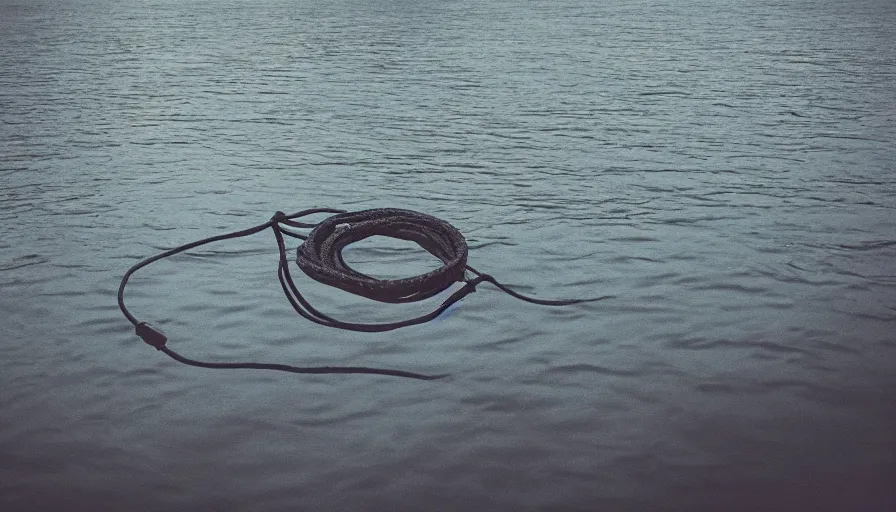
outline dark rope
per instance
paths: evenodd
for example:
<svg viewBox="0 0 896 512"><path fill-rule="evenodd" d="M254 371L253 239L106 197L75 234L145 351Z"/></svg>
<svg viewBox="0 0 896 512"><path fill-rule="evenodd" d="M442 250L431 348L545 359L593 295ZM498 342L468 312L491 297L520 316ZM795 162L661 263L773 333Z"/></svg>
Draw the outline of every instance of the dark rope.
<svg viewBox="0 0 896 512"><path fill-rule="evenodd" d="M124 304L124 289L131 275L142 267L159 260L212 242L248 236L272 227L279 251L278 279L287 298L298 314L311 321L326 326L361 332L384 332L433 320L455 303L474 291L479 283L488 282L517 299L536 304L557 306L602 300L608 296L589 299L545 300L525 296L511 289L491 276L480 272L467 265L468 248L465 239L458 230L446 222L430 215L402 209L376 209L354 212L325 208L304 210L290 215L278 212L267 222L248 229L211 237L179 246L138 262L124 274L118 292L118 304L124 315L135 327L136 334L147 343L182 363L197 367L221 369L263 369L308 374L374 374L428 380L438 379L444 375L427 375L397 370L362 367L304 367L267 363L209 363L186 358L166 346L167 338L161 331L134 317ZM405 303L419 301L437 295L456 282L465 283L431 312L411 319L388 323L356 323L337 320L314 308L300 292L290 274L284 235L305 241L298 247L296 261L300 269L314 280L370 299L388 303ZM342 250L348 245L375 235L413 241L442 261L444 266L421 275L404 279L382 280L361 273L348 266L343 259ZM317 224L295 220L318 212L335 214ZM288 228L312 230L308 235L297 233ZM467 279L466 270L476 276Z"/></svg>

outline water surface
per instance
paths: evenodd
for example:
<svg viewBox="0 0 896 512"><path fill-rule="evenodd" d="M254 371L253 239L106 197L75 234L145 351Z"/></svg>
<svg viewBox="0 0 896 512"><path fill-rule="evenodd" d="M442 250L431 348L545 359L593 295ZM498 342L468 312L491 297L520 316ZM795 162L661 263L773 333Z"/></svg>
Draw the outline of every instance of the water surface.
<svg viewBox="0 0 896 512"><path fill-rule="evenodd" d="M3 510L721 510L894 510L894 386L896 298L896 88L896 6L887 0L769 2L625 1L235 1L0 1L0 500ZM208 247L158 263L135 275L126 298L137 316L158 323L184 355L215 361L256 360L308 365L369 365L452 375L432 383L368 376L298 376L263 372L202 370L179 365L140 342L114 303L121 274L141 258L189 241L262 223L274 213L320 206L354 209L391 206L423 211L450 221L469 239L472 265L540 298L616 295L612 301L551 309L521 303L485 285L439 322L382 334L356 334L318 327L293 314L276 281L276 247L270 233ZM385 322L418 314L434 304L391 306L367 302L302 278L300 285L321 309L341 318ZM394 277L427 268L426 255L371 240L345 255L360 267Z"/></svg>

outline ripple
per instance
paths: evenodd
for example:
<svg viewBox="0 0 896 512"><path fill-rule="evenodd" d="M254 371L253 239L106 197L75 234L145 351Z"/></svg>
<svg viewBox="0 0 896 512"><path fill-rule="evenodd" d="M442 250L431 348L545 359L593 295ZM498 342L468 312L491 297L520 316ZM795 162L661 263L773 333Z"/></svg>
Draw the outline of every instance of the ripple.
<svg viewBox="0 0 896 512"><path fill-rule="evenodd" d="M896 246L896 240L881 240L877 241L869 241L856 244L839 244L838 247L845 249L859 251L869 251L883 249L894 246Z"/></svg>
<svg viewBox="0 0 896 512"><path fill-rule="evenodd" d="M38 265L47 263L50 261L47 257L36 254L29 254L17 257L7 262L0 262L0 271L8 271L22 268L34 265Z"/></svg>
<svg viewBox="0 0 896 512"><path fill-rule="evenodd" d="M637 370L628 370L609 368L591 364L583 364L579 364L555 366L547 369L546 373L568 374L573 375L583 373L590 373L604 375L624 377L633 377L642 375L642 372Z"/></svg>

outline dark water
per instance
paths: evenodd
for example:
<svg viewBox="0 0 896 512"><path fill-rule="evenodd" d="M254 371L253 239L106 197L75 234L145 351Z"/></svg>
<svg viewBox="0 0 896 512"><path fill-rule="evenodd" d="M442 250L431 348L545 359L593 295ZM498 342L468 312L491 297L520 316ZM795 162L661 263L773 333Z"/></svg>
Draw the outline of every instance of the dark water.
<svg viewBox="0 0 896 512"><path fill-rule="evenodd" d="M406 1L0 1L0 510L896 510L896 467L896 328L896 5L891 1ZM265 222L276 210L295 211L317 205L355 209L391 206L425 211L450 221L469 238L472 264L540 298L616 294L614 301L555 309L522 304L484 285L445 320L386 334L354 334L314 326L293 314L277 286L271 233L209 247L153 265L133 278L127 300L137 316L159 323L184 355L213 360L260 360L312 365L373 365L453 375L435 383L365 376L298 376L263 372L202 370L179 365L138 341L115 305L119 277L138 259L184 242ZM370 303L304 280L299 283L322 309L342 318L382 321L411 316L433 304L398 307ZM368 242L347 252L352 263L382 275L407 275L432 263L405 245Z"/></svg>

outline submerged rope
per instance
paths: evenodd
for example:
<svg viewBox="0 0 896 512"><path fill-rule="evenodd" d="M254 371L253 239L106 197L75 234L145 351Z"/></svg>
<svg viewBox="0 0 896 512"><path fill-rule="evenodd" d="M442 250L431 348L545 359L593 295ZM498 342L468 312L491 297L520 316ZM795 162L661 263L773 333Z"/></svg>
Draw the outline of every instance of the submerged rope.
<svg viewBox="0 0 896 512"><path fill-rule="evenodd" d="M251 228L207 238L179 246L143 260L132 266L123 276L118 293L118 304L124 315L135 327L135 333L147 343L182 363L203 368L230 369L263 369L308 374L340 373L373 374L428 380L438 379L444 375L428 375L398 370L363 367L300 367L282 364L242 362L232 363L209 363L186 358L166 346L167 338L160 330L136 318L124 305L124 290L129 279L134 272L156 261L209 243L247 236L272 228L279 250L278 278L286 296L297 313L310 321L326 326L361 332L382 332L427 322L437 317L455 303L474 291L479 283L488 282L517 299L536 304L558 306L601 300L607 296L588 299L549 300L528 297L514 291L491 276L480 272L467 265L468 248L465 239L459 231L447 222L427 214L401 209L374 209L355 212L326 208L315 208L287 215L279 211L267 222ZM298 247L296 262L301 270L314 280L371 299L388 303L405 303L419 301L436 295L457 282L465 283L431 312L408 320L386 323L357 323L338 320L314 308L299 291L290 274L285 235L305 241ZM375 235L413 241L442 261L444 266L418 276L392 280L377 279L354 270L346 264L341 251L348 245ZM295 219L318 213L335 214L318 223L303 222ZM291 228L312 230L307 235L296 232ZM467 279L466 271L476 276Z"/></svg>

